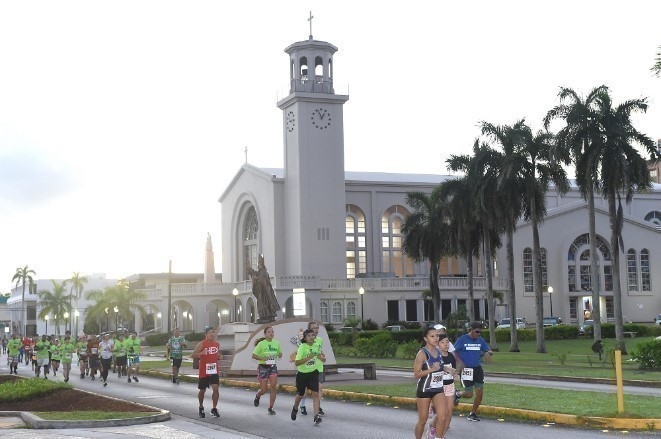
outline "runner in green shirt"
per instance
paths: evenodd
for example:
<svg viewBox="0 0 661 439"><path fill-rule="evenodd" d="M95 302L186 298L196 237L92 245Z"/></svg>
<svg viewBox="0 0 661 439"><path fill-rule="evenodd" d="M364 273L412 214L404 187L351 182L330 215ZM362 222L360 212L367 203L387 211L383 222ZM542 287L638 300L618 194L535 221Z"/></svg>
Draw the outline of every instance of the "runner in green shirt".
<svg viewBox="0 0 661 439"><path fill-rule="evenodd" d="M51 367L55 377L58 370L60 365L61 357L61 349L59 340L55 339L50 348L51 360Z"/></svg>
<svg viewBox="0 0 661 439"><path fill-rule="evenodd" d="M319 335L319 326L318 322L314 321L310 321L308 324L308 329L315 332L315 346L316 344L321 352L323 345L323 339ZM325 381L325 376L323 368L323 363L320 362L318 367L319 373L319 401L321 401L323 397L323 384ZM304 395L301 401L300 406L300 411L302 415L307 415L306 404L306 396ZM319 415L324 416L325 414L323 410L320 405L319 410Z"/></svg>
<svg viewBox="0 0 661 439"><path fill-rule="evenodd" d="M72 363L73 355L76 351L75 345L73 344L69 335L66 335L64 341L60 346L62 358L61 360L63 369L64 383L69 381L71 367Z"/></svg>
<svg viewBox="0 0 661 439"><path fill-rule="evenodd" d="M113 348L115 359L118 377L120 378L126 375L127 357L127 342L124 338L124 334L119 333L116 341Z"/></svg>
<svg viewBox="0 0 661 439"><path fill-rule="evenodd" d="M49 359L50 343L47 339L47 335L43 335L41 340L37 341L34 347L34 351L37 357L37 365L35 369L35 376L39 378L41 371L42 365L44 369L44 379L48 379L47 377L49 370Z"/></svg>
<svg viewBox="0 0 661 439"><path fill-rule="evenodd" d="M11 339L9 340L7 348L8 348L8 355L10 362L10 374L17 374L17 365L19 361L20 354L20 350L22 347L22 342L17 334L13 334Z"/></svg>
<svg viewBox="0 0 661 439"><path fill-rule="evenodd" d="M179 383L178 374L182 363L183 349L187 347L187 341L181 334L178 327L172 330L173 335L166 344L166 355L172 362L172 382L177 384Z"/></svg>
<svg viewBox="0 0 661 439"><path fill-rule="evenodd" d="M296 420L299 404L307 389L309 389L312 393L314 412L314 423L317 424L321 423L321 417L319 414L319 364L325 362L326 358L320 347L314 343L316 335L313 329L307 329L303 335L303 342L299 348L295 358L295 364L298 370L296 377L296 385L297 391L294 406L291 413L291 419Z"/></svg>
<svg viewBox="0 0 661 439"><path fill-rule="evenodd" d="M88 365L87 342L87 339L84 335L80 337L80 340L76 345L76 350L78 358L78 362L80 370L80 378L84 379L86 374L88 373L87 369Z"/></svg>
<svg viewBox="0 0 661 439"><path fill-rule="evenodd" d="M276 414L273 408L276 396L278 372L276 364L276 359L282 357L282 353L280 343L274 339L274 328L269 326L264 329L264 337L255 341L255 347L251 357L259 362L258 369L258 380L260 384L260 388L256 394L254 401L255 407L259 407L260 397L267 392L267 385L270 385L270 402L268 412L271 416Z"/></svg>
<svg viewBox="0 0 661 439"><path fill-rule="evenodd" d="M141 340L137 336L137 332L133 331L131 335L126 341L126 345L128 350L128 382L131 383L131 375L133 372L133 379L135 382L139 382L137 375L139 372L140 364L141 344Z"/></svg>

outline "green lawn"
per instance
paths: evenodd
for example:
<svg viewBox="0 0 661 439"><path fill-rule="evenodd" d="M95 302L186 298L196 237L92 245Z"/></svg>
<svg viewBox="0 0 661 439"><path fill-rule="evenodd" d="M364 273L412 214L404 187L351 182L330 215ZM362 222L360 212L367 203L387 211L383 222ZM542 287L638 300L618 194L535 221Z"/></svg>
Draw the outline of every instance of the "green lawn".
<svg viewBox="0 0 661 439"><path fill-rule="evenodd" d="M498 344L500 351L496 352L491 363L485 365L486 373L495 372L519 373L537 375L552 375L599 378L615 378L615 371L605 353L602 361L590 350L593 340L587 338L564 340L552 340L546 341L547 354L541 354L535 353L536 345L534 341L519 342L519 348L521 352L508 352L510 342ZM347 352L348 347L340 347L336 353L337 363L363 361L375 362L379 367L389 367L412 368L413 360L398 358L360 358L352 356L337 355ZM638 380L661 381L661 370L640 370L637 363L632 361L630 356L623 356L623 379ZM634 349L637 342L649 340L654 337L645 338L627 339L627 348L630 354ZM615 340L606 338L603 342L605 352L614 347ZM563 366L561 359L562 355L566 355Z"/></svg>

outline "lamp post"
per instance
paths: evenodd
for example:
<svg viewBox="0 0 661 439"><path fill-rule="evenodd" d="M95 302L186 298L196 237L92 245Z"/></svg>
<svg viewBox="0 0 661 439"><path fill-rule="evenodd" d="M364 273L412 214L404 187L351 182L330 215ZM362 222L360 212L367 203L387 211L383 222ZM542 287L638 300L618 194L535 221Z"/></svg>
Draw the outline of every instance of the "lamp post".
<svg viewBox="0 0 661 439"><path fill-rule="evenodd" d="M117 306L115 306L113 310L114 310L115 316L115 332L117 332L118 328L118 314L119 310Z"/></svg>
<svg viewBox="0 0 661 439"><path fill-rule="evenodd" d="M365 291L363 287L362 286L359 288L359 292L361 301L361 328L364 329L363 327L364 325L364 301L363 299Z"/></svg>
<svg viewBox="0 0 661 439"><path fill-rule="evenodd" d="M552 286L548 286L547 290L549 294L550 306L550 312L552 318L554 316L553 312L552 295L553 291L553 287Z"/></svg>
<svg viewBox="0 0 661 439"><path fill-rule="evenodd" d="M48 334L48 327L49 315L47 315L44 317L45 323L46 321L46 326L45 333Z"/></svg>
<svg viewBox="0 0 661 439"><path fill-rule="evenodd" d="M155 324L155 328L159 327L160 328L160 332L164 332L162 330L162 316L161 312L158 312L156 315L157 321ZM160 322L160 326L159 324Z"/></svg>
<svg viewBox="0 0 661 439"><path fill-rule="evenodd" d="M79 312L77 308L74 313L75 319L75 334L74 334L77 339L78 336L78 322L80 313Z"/></svg>
<svg viewBox="0 0 661 439"><path fill-rule="evenodd" d="M67 326L68 320L70 316L69 312L67 311L66 310L63 316L65 320L65 333L67 330Z"/></svg>
<svg viewBox="0 0 661 439"><path fill-rule="evenodd" d="M234 297L234 311L235 321L238 321L237 309L238 309L237 305L238 293L239 293L237 288L234 288L232 292L232 293Z"/></svg>

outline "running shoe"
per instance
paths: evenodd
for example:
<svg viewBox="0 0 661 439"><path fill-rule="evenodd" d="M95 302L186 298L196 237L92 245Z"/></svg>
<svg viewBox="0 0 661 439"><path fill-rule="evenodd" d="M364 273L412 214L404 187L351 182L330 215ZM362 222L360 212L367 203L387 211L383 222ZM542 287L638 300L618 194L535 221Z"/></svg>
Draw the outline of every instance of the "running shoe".
<svg viewBox="0 0 661 439"><path fill-rule="evenodd" d="M269 415L275 415L276 413L272 408L268 408L267 410Z"/></svg>
<svg viewBox="0 0 661 439"><path fill-rule="evenodd" d="M130 377L129 379L128 377L127 382L130 383L132 382Z"/></svg>
<svg viewBox="0 0 661 439"><path fill-rule="evenodd" d="M259 396L255 396L254 401L254 406L257 407L258 407L260 402L260 398Z"/></svg>
<svg viewBox="0 0 661 439"><path fill-rule="evenodd" d="M319 416L325 416L325 414L322 408L320 406L319 408L319 413L318 411Z"/></svg>
<svg viewBox="0 0 661 439"><path fill-rule="evenodd" d="M174 376L172 379L172 383L175 383L176 385L176 379Z"/></svg>
<svg viewBox="0 0 661 439"><path fill-rule="evenodd" d="M95 379L95 375L92 375L91 380L94 381Z"/></svg>
<svg viewBox="0 0 661 439"><path fill-rule="evenodd" d="M65 378L64 381L65 383L69 381L69 378Z"/></svg>
<svg viewBox="0 0 661 439"><path fill-rule="evenodd" d="M294 407L291 412L291 419L295 421L297 417L298 410Z"/></svg>
<svg viewBox="0 0 661 439"><path fill-rule="evenodd" d="M320 415L316 415L314 418L314 424L317 425L321 423L322 421L322 419Z"/></svg>
<svg viewBox="0 0 661 439"><path fill-rule="evenodd" d="M138 380L137 376L133 376L133 380L136 382L139 382L139 378Z"/></svg>
<svg viewBox="0 0 661 439"><path fill-rule="evenodd" d="M199 417L201 418L205 418L205 414L204 409L203 407L199 407ZM130 383L130 378L129 381Z"/></svg>
<svg viewBox="0 0 661 439"><path fill-rule="evenodd" d="M213 417L217 418L220 417L219 413L217 409L218 408L212 408L210 412L212 416Z"/></svg>
<svg viewBox="0 0 661 439"><path fill-rule="evenodd" d="M307 415L306 407L305 406L301 406L300 409L302 415Z"/></svg>
<svg viewBox="0 0 661 439"><path fill-rule="evenodd" d="M104 380L103 386L106 387L107 387L107 382Z"/></svg>
<svg viewBox="0 0 661 439"><path fill-rule="evenodd" d="M460 396L458 391L455 391L454 401L454 405L455 407L459 404Z"/></svg>
<svg viewBox="0 0 661 439"><path fill-rule="evenodd" d="M480 421L480 419L476 414L471 412L467 417L467 420L474 422Z"/></svg>
<svg viewBox="0 0 661 439"><path fill-rule="evenodd" d="M80 376L81 379L84 379L85 377L84 373L83 375L82 373Z"/></svg>

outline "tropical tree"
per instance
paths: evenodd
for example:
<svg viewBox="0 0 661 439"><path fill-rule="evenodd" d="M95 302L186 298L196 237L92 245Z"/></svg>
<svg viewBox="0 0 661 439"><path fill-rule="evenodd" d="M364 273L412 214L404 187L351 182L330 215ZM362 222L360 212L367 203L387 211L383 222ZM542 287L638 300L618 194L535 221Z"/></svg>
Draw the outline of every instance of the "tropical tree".
<svg viewBox="0 0 661 439"><path fill-rule="evenodd" d="M40 319L44 320L47 315L52 314L55 327L55 334L59 336L60 334L60 322L65 319L65 312L70 314L71 310L68 296L66 292L66 280L60 283L55 280L51 280L52 286L52 291L44 289L38 292L39 298L39 304L41 309L38 315Z"/></svg>
<svg viewBox="0 0 661 439"><path fill-rule="evenodd" d="M603 196L607 199L611 234L610 241L613 263L613 298L615 321L615 332L618 348L626 355L623 330L623 317L621 297L620 251L624 252L622 233L624 221L623 217L622 198L629 204L632 200L635 192L651 188L652 183L646 161L632 144L637 144L643 147L653 160L657 160L659 156L653 140L635 128L631 119L632 113L646 112L648 106L646 99L635 99L626 101L614 108L608 92L599 95L596 102L600 117L599 121L602 132L600 149L601 175L600 185Z"/></svg>
<svg viewBox="0 0 661 439"><path fill-rule="evenodd" d="M556 136L556 144L553 156L566 164L573 164L575 168L576 183L583 198L587 201L589 222L588 229L591 260L590 264L592 299L592 312L594 316L593 336L595 340L601 340L600 299L599 275L596 242L595 204L594 196L599 184L598 172L600 154L598 150L601 144L601 131L599 125L599 115L596 108L597 99L604 94L608 94L608 88L603 85L591 90L584 98L571 88L561 88L559 94L560 104L549 111L544 119L544 128L548 129L553 120L559 119L565 122L565 126L560 129Z"/></svg>
<svg viewBox="0 0 661 439"><path fill-rule="evenodd" d="M12 282L16 282L16 287L17 289L19 284L22 284L22 300L21 304L22 310L22 314L21 318L22 322L22 326L21 330L24 336L28 335L27 334L27 308L25 300L25 293L26 285L29 285L31 289L34 284L34 280L33 276L36 276L35 270L30 269L26 266L17 268L15 273L12 279Z"/></svg>
<svg viewBox="0 0 661 439"><path fill-rule="evenodd" d="M88 281L87 276L81 276L78 272L74 272L72 276L69 280L71 284L69 296L69 304L72 309L72 299L75 298L75 309L78 310L79 301L82 297L84 286Z"/></svg>
<svg viewBox="0 0 661 439"><path fill-rule="evenodd" d="M655 63L650 70L658 77L661 76L661 46L659 46L659 51L656 56Z"/></svg>
<svg viewBox="0 0 661 439"><path fill-rule="evenodd" d="M87 311L87 318L96 320L98 322L105 322L106 331L110 329L109 322L110 317L112 316L120 321L133 321L136 310L142 315L146 314L146 310L138 302L146 298L146 294L131 289L128 282L120 280L116 285L106 288L102 291L98 290L92 290L87 293L86 298L95 303Z"/></svg>
<svg viewBox="0 0 661 439"><path fill-rule="evenodd" d="M412 209L411 213L405 220L402 226L402 232L404 236L402 247L403 251L416 263L426 259L430 262L429 278L431 295L433 307L433 315L434 321L441 321L440 310L439 267L441 259L446 252L447 229L443 211L443 206L439 198L439 188L437 185L429 195L416 191L407 193L406 202Z"/></svg>

